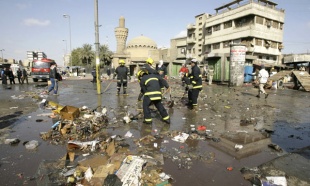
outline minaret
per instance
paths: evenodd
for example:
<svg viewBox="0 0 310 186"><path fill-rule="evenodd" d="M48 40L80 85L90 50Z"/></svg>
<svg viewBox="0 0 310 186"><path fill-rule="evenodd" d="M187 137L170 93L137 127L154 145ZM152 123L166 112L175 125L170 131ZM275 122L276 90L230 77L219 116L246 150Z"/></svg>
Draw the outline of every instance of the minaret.
<svg viewBox="0 0 310 186"><path fill-rule="evenodd" d="M119 27L116 27L115 30L115 35L117 42L117 48L116 53L119 54L123 54L125 49L126 42L128 35L128 28L125 28L125 19L122 15L119 20Z"/></svg>

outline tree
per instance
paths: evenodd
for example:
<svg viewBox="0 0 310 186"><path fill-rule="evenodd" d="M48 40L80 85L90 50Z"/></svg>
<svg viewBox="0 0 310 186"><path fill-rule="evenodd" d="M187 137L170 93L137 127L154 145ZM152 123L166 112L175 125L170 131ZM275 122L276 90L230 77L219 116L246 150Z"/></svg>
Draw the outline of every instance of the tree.
<svg viewBox="0 0 310 186"><path fill-rule="evenodd" d="M73 49L72 52L72 65L75 66L82 66L83 64L81 59L80 58L80 54L82 50L82 48L75 48L77 49Z"/></svg>
<svg viewBox="0 0 310 186"><path fill-rule="evenodd" d="M86 63L87 67L88 65L92 66L95 66L94 60L94 55L95 57L94 51L92 51L92 46L89 44L83 44L81 51L80 56L79 56L83 63ZM94 64L92 64L93 62Z"/></svg>
<svg viewBox="0 0 310 186"><path fill-rule="evenodd" d="M113 53L110 51L107 45L100 45L99 50L99 56L100 60L101 64L100 62L100 67L109 66L111 63Z"/></svg>

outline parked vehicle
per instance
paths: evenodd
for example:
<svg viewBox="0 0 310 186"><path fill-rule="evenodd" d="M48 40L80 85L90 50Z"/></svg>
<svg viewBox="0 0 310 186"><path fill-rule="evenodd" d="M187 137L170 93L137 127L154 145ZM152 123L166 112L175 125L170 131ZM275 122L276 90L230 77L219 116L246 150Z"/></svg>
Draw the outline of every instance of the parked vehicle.
<svg viewBox="0 0 310 186"><path fill-rule="evenodd" d="M54 60L46 58L43 58L39 60L34 60L32 63L31 75L33 79L34 82L38 82L38 80L47 81L49 79L50 67L52 62L56 62Z"/></svg>

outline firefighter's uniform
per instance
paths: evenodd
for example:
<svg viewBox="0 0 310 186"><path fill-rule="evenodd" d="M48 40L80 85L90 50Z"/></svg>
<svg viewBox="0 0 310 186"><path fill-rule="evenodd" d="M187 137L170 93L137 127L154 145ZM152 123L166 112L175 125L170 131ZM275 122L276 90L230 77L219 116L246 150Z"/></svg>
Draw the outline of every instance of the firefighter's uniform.
<svg viewBox="0 0 310 186"><path fill-rule="evenodd" d="M160 75L159 72L160 71L155 70L153 66L154 61L153 60L152 58L148 58L146 61L146 62L143 67L143 68L147 70L148 74L153 74ZM163 84L161 83L162 81L160 83L161 90L162 94L164 92L164 88L165 88ZM164 79L163 79L163 81L167 81ZM164 82L166 83L168 82Z"/></svg>
<svg viewBox="0 0 310 186"><path fill-rule="evenodd" d="M202 89L202 76L199 68L197 65L197 60L193 59L191 62L192 67L191 74L188 75L189 80L188 91L188 98L189 102L188 104L189 108L194 108L197 106L197 102L199 94L199 93Z"/></svg>
<svg viewBox="0 0 310 186"><path fill-rule="evenodd" d="M141 92L144 96L143 101L144 123L151 124L152 122L151 112L149 106L153 104L154 104L157 109L162 117L163 121L169 124L170 122L170 118L166 110L162 104L161 99L162 101L161 85L162 85L167 88L169 88L169 87L168 83L161 78L158 74L148 74L148 71L145 69L141 69L137 74L138 78L140 82Z"/></svg>
<svg viewBox="0 0 310 186"><path fill-rule="evenodd" d="M117 75L117 95L119 95L121 87L122 85L123 87L123 94L127 94L127 78L128 76L129 80L131 79L130 74L130 73L129 69L125 66L124 67L125 63L124 59L119 61L120 66L117 67L114 73L113 78L114 80Z"/></svg>

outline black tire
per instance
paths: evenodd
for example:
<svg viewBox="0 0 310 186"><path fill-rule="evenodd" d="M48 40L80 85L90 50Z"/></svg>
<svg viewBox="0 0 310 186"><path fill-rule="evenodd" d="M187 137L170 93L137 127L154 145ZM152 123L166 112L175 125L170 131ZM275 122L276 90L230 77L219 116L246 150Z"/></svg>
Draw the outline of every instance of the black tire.
<svg viewBox="0 0 310 186"><path fill-rule="evenodd" d="M38 82L38 79L37 78L33 78L33 82Z"/></svg>

